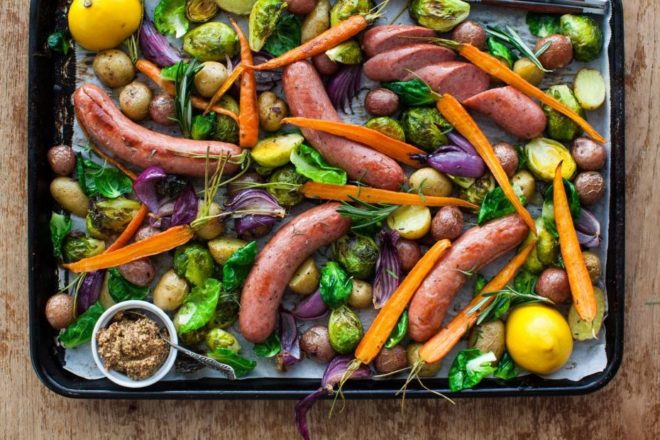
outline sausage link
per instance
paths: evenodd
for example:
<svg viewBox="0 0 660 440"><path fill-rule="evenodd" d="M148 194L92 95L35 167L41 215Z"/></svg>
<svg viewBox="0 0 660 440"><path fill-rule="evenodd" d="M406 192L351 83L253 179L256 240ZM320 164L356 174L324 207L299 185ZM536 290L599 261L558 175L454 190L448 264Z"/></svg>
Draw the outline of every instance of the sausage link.
<svg viewBox="0 0 660 440"><path fill-rule="evenodd" d="M414 44L404 47L390 50L377 54L364 63L363 67L363 71L366 76L372 80L381 82L388 81L401 80L408 75L410 71L414 71L429 65L453 60L457 57L452 50L432 44Z"/></svg>
<svg viewBox="0 0 660 440"><path fill-rule="evenodd" d="M417 38L419 43L420 38L429 37L435 37L435 33L433 30L419 26L409 25L383 25L373 27L365 32L362 41L362 47L365 53L369 58L388 50L409 46Z"/></svg>
<svg viewBox="0 0 660 440"><path fill-rule="evenodd" d="M452 95L461 102L475 95L484 91L488 88L490 81L490 77L484 72L475 66L469 63L457 61L447 61L420 68L404 77L404 80L410 80L416 78L420 78L424 81L436 92L442 94L447 93Z"/></svg>

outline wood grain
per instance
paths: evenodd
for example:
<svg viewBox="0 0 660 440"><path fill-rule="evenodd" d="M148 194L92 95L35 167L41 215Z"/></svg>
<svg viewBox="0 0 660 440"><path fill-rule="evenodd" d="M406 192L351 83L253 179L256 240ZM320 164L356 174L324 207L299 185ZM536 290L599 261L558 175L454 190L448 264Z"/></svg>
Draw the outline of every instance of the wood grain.
<svg viewBox="0 0 660 440"><path fill-rule="evenodd" d="M437 438L642 439L660 438L660 274L658 263L660 196L656 180L660 174L660 163L657 144L660 137L660 45L658 39L660 4L657 0L625 0L626 42L627 144L627 255L625 349L624 362L616 378L602 391L582 397L459 400L454 407L441 400L408 401L402 413L397 401L350 401L342 413L331 420L327 418L330 403L322 402L312 411L310 421L317 438L373 438L379 433L388 438L415 439ZM230 439L277 438L296 438L293 422L293 401L248 402L96 401L69 400L51 393L38 381L30 365L27 338L26 160L27 56L28 2L24 0L3 0L0 4L0 54L5 66L0 78L0 248L0 336L0 437L8 439L67 438L207 438L213 436Z"/></svg>

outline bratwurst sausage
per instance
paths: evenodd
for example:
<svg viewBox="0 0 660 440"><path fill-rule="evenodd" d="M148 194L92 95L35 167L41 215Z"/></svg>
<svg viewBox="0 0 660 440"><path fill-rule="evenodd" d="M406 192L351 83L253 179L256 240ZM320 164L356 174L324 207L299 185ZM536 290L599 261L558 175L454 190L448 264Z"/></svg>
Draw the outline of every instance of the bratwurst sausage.
<svg viewBox="0 0 660 440"><path fill-rule="evenodd" d="M409 25L383 25L373 27L365 32L362 41L362 47L365 53L368 57L372 57L380 53L393 49L408 46L417 42L421 42L423 38L436 37L435 32L433 30L419 26Z"/></svg>
<svg viewBox="0 0 660 440"><path fill-rule="evenodd" d="M414 44L409 46L386 51L378 54L374 56L364 63L363 67L363 71L366 76L372 80L381 82L388 81L401 80L408 75L410 71L414 71L423 67L441 62L454 60L456 56L452 50L432 44Z"/></svg>
<svg viewBox="0 0 660 440"><path fill-rule="evenodd" d="M214 141L198 141L174 137L152 131L135 123L124 116L111 99L101 88L92 84L83 84L73 95L75 113L82 127L95 144L111 153L118 158L139 167L160 166L168 173L193 176L205 176L205 160L188 157L182 155L205 155L208 151L210 156L228 155L233 156L241 154L241 148L232 144ZM238 165L227 163L224 170L228 175L238 170ZM209 169L214 170L217 162L211 160Z"/></svg>
<svg viewBox="0 0 660 440"><path fill-rule="evenodd" d="M403 78L404 81L420 78L430 86L433 91L442 94L447 93L452 95L461 102L471 97L484 91L488 88L490 81L490 77L484 72L472 64L458 61L447 61L417 69L414 73L410 73Z"/></svg>
<svg viewBox="0 0 660 440"><path fill-rule="evenodd" d="M415 341L422 342L427 340L439 330L446 313L459 290L467 279L466 272L475 272L517 246L524 240L528 233L528 228L520 216L514 214L509 216L494 220L482 226L476 226L468 230L454 242L452 246L444 255L425 279L415 293L409 308L409 334Z"/></svg>
<svg viewBox="0 0 660 440"><path fill-rule="evenodd" d="M300 265L318 249L335 241L348 232L350 225L350 220L336 212L341 205L338 203L327 203L308 210L299 215L279 229L258 255L242 289L239 320L241 334L249 341L255 343L264 342L276 327L278 308L287 285Z"/></svg>
<svg viewBox="0 0 660 440"><path fill-rule="evenodd" d="M361 181L370 186L391 190L397 190L402 186L405 176L403 170L396 161L361 144L353 142L337 136L310 129L302 128L302 134L321 154L330 164L344 169L351 179ZM341 121L326 92L320 77L310 62L300 61L287 66L284 70L282 81L284 90L292 116L338 121Z"/></svg>

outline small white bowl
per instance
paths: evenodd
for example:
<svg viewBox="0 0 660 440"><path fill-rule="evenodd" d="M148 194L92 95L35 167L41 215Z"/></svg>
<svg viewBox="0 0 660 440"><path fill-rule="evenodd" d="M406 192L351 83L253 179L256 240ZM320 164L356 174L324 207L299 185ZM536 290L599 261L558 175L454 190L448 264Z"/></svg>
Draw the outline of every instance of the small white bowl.
<svg viewBox="0 0 660 440"><path fill-rule="evenodd" d="M134 310L140 311L150 318L155 320L161 327L165 327L169 334L169 340L177 345L178 341L176 330L172 321L162 310L153 304L145 301L132 300L122 302L115 305L106 310L101 316L94 327L92 337L92 352L95 363L100 370L108 379L117 384L129 388L140 388L152 385L164 377L172 368L176 359L177 354L177 350L171 347L168 356L162 366L151 376L143 380L133 380L126 375L110 369L105 368L98 352L97 341L97 335L101 328L105 328L116 314L121 311Z"/></svg>

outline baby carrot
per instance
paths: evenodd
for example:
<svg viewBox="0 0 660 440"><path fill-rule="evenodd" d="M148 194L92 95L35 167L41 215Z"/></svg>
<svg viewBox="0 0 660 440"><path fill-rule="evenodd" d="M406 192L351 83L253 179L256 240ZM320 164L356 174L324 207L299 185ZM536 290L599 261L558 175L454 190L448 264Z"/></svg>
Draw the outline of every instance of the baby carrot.
<svg viewBox="0 0 660 440"><path fill-rule="evenodd" d="M246 148L250 148L257 144L259 133L259 121L257 103L256 82L254 70L248 69L242 73L240 83L240 97L239 104L240 108L238 121L239 129L239 146ZM241 58L242 65L253 65L253 60L252 53L247 39L241 29L232 17L230 21L237 33L240 44Z"/></svg>
<svg viewBox="0 0 660 440"><path fill-rule="evenodd" d="M140 227L149 212L147 205L142 204L139 210L126 227L113 243L106 249L105 253L111 252L121 248L129 242L133 237Z"/></svg>

